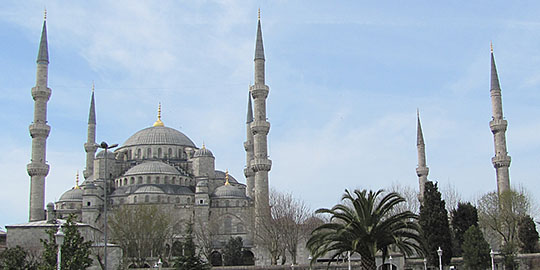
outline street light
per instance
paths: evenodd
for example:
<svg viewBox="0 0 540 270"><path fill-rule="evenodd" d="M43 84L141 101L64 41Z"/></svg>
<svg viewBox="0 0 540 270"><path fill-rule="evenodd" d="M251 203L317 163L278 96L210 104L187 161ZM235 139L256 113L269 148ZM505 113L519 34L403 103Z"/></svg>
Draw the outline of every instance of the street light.
<svg viewBox="0 0 540 270"><path fill-rule="evenodd" d="M103 141L98 147L104 149L104 159L105 157L104 166L105 166L104 173L105 174L104 181L104 269L107 270L107 254L108 236L107 231L108 233L107 214L107 204L108 178L107 165L108 153L108 149L110 149L114 148L118 146L118 144L114 144L109 146L106 142Z"/></svg>
<svg viewBox="0 0 540 270"><path fill-rule="evenodd" d="M310 266L309 269L312 270L312 262L313 256L312 258L311 253L308 258Z"/></svg>
<svg viewBox="0 0 540 270"><path fill-rule="evenodd" d="M63 245L65 234L64 236L63 230L61 225L60 225L56 234L55 235L55 240L58 247L57 264L57 269L60 270L61 268L61 246Z"/></svg>
<svg viewBox="0 0 540 270"><path fill-rule="evenodd" d="M494 260L495 253L492 248L490 252L491 260L492 270L495 270L495 267Z"/></svg>
<svg viewBox="0 0 540 270"><path fill-rule="evenodd" d="M424 266L424 270L427 270L427 258L424 258L423 260Z"/></svg>
<svg viewBox="0 0 540 270"><path fill-rule="evenodd" d="M391 255L389 257L390 270L393 270L393 259Z"/></svg>
<svg viewBox="0 0 540 270"><path fill-rule="evenodd" d="M351 255L350 251L347 251L348 261L348 270L351 270Z"/></svg>
<svg viewBox="0 0 540 270"><path fill-rule="evenodd" d="M438 247L437 253L439 257L439 266L440 270L442 270L442 254L443 252L440 246L439 245L439 249Z"/></svg>

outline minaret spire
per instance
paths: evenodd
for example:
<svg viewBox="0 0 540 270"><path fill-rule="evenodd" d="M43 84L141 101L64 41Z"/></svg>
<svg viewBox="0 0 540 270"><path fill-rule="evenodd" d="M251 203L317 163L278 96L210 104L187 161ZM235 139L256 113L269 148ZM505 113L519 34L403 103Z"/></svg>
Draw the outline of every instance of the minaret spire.
<svg viewBox="0 0 540 270"><path fill-rule="evenodd" d="M267 136L270 128L270 124L267 120L266 113L266 99L269 92L269 88L265 83L265 63L262 34L261 23L259 18L257 29L254 64L255 72L255 79L254 84L250 86L250 92L253 99L254 107L254 118L250 125L251 131L253 135L253 141L254 157L249 164L255 174L254 179L255 201L255 226L259 223L266 217L270 216L269 199L269 192L268 173L271 168L271 160L268 159Z"/></svg>
<svg viewBox="0 0 540 270"><path fill-rule="evenodd" d="M423 199L424 191L426 182L428 181L427 178L429 171L429 169L426 164L425 144L422 130L420 118L419 114L419 110L417 110L417 142L418 162L418 166L416 170L419 182L419 199L422 203Z"/></svg>
<svg viewBox="0 0 540 270"><path fill-rule="evenodd" d="M244 142L244 146L246 153L246 166L244 170L244 174L246 178L247 190L247 196L253 199L255 198L254 182L255 180L255 173L250 165L252 160L254 159L254 149L253 136L250 125L253 121L253 114L251 98L250 93L248 93L247 115L246 118L246 141Z"/></svg>
<svg viewBox="0 0 540 270"><path fill-rule="evenodd" d="M492 107L492 119L490 122L490 128L494 137L494 141L495 155L492 159L493 166L496 170L498 194L502 194L510 189L509 176L509 168L511 161L511 159L507 152L505 131L507 130L507 121L504 119L502 105L502 95L493 52L493 48L491 45L491 86L490 92Z"/></svg>
<svg viewBox="0 0 540 270"><path fill-rule="evenodd" d="M96 124L95 101L95 97L94 99L95 91L95 86L93 81L92 84L92 91L90 105L88 121L87 140L84 146L86 153L86 168L83 172L84 179L87 179L93 175L94 167L94 161L95 155L97 148L95 140L96 138Z"/></svg>
<svg viewBox="0 0 540 270"><path fill-rule="evenodd" d="M29 221L45 220L44 200L45 186L45 178L48 174L49 170L49 166L46 162L46 141L50 132L50 127L47 123L47 103L51 95L51 90L48 86L48 66L49 62L46 25L46 21L44 19L37 60L36 86L32 88L31 93L34 100L34 121L29 127L29 131L32 138L32 149L31 160L27 167L27 172L31 178L30 182L30 198Z"/></svg>

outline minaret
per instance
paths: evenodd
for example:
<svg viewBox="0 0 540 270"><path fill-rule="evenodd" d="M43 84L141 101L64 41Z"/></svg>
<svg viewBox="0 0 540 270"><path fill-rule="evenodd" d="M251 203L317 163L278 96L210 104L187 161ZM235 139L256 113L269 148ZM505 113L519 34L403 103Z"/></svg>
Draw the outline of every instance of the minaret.
<svg viewBox="0 0 540 270"><path fill-rule="evenodd" d="M269 202L269 194L268 173L271 168L271 160L268 159L267 146L267 135L270 128L270 124L267 120L266 115L266 99L269 92L269 88L265 83L265 61L262 34L260 16L260 9L259 11L256 44L254 61L255 77L254 84L250 86L250 92L253 99L254 107L254 118L250 126L253 135L254 149L254 157L250 164L251 168L255 173L254 179L255 201L255 212L256 224L264 217L270 215Z"/></svg>
<svg viewBox="0 0 540 270"><path fill-rule="evenodd" d="M244 146L246 153L246 168L244 169L244 173L246 178L247 186L247 196L253 199L255 194L254 185L255 173L250 166L251 162L254 158L254 154L253 135L251 131L251 127L250 126L253 121L253 113L252 106L251 97L252 96L248 95L248 102L246 122L246 127L247 132L246 137L246 141L244 142Z"/></svg>
<svg viewBox="0 0 540 270"><path fill-rule="evenodd" d="M36 86L32 88L31 93L34 100L34 121L29 127L29 131L32 138L32 148L31 161L27 166L27 171L30 177L30 198L29 221L45 220L44 200L45 186L45 178L48 174L49 170L49 166L46 162L46 140L50 131L50 127L47 123L47 103L51 95L51 89L47 87L48 81L48 66L49 62L46 25L46 10L44 19L39 49L37 61L37 65Z"/></svg>
<svg viewBox="0 0 540 270"><path fill-rule="evenodd" d="M419 114L417 110L417 141L418 163L418 167L416 168L416 172L418 176L419 184L419 193L418 197L421 203L423 201L423 197L424 193L425 185L427 181L427 177L430 169L426 165L426 161L425 146L422 129Z"/></svg>
<svg viewBox="0 0 540 270"><path fill-rule="evenodd" d="M84 146L86 153L86 168L83 172L84 179L87 179L93 175L94 169L94 162L95 154L97 149L97 145L95 141L96 137L96 123L95 104L94 95L95 87L93 82L92 85L92 92L89 113L88 124L87 137L87 141Z"/></svg>
<svg viewBox="0 0 540 270"><path fill-rule="evenodd" d="M493 48L491 45L491 87L490 91L493 115L490 123L490 127L494 137L494 141L495 155L492 159L493 166L496 170L497 180L497 185L498 193L501 194L510 189L509 176L509 168L511 161L511 159L507 152L505 132L507 128L507 121L504 119L502 107L502 98L500 86L493 53Z"/></svg>

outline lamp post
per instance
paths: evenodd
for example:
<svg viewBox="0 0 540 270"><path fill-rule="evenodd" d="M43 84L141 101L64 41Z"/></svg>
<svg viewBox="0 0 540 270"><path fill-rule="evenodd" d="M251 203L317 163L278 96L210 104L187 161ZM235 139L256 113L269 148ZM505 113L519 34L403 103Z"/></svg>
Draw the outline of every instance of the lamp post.
<svg viewBox="0 0 540 270"><path fill-rule="evenodd" d="M424 270L427 270L427 258L424 258L423 260L424 266Z"/></svg>
<svg viewBox="0 0 540 270"><path fill-rule="evenodd" d="M491 260L492 270L495 270L495 267L494 260L495 253L492 248L490 252Z"/></svg>
<svg viewBox="0 0 540 270"><path fill-rule="evenodd" d="M437 253L439 257L439 269L442 270L442 254L443 252L440 246L439 247L437 251Z"/></svg>
<svg viewBox="0 0 540 270"><path fill-rule="evenodd" d="M60 270L61 270L61 248L63 244L65 235L64 236L63 230L61 225L60 225L56 234L55 235L55 240L58 247L57 264L57 269Z"/></svg>
<svg viewBox="0 0 540 270"><path fill-rule="evenodd" d="M107 197L108 187L108 169L107 165L108 153L108 149L110 149L114 148L118 146L118 144L114 144L109 146L106 142L103 141L98 147L104 149L104 159L105 157L104 166L104 201L104 269L107 270L107 255L108 235L107 212L107 208L108 201Z"/></svg>
<svg viewBox="0 0 540 270"><path fill-rule="evenodd" d="M389 257L390 270L393 270L393 259L391 255Z"/></svg>
<svg viewBox="0 0 540 270"><path fill-rule="evenodd" d="M312 258L311 253L308 258L310 266L309 269L312 270L312 262L313 256Z"/></svg>
<svg viewBox="0 0 540 270"><path fill-rule="evenodd" d="M348 261L348 270L351 270L351 255L350 251L347 251Z"/></svg>

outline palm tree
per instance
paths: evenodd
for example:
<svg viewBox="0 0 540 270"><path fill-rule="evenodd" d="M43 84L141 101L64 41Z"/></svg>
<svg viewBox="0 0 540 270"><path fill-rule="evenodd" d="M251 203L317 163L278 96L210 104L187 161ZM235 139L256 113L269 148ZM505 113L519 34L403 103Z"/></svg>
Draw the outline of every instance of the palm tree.
<svg viewBox="0 0 540 270"><path fill-rule="evenodd" d="M313 258L312 262L329 253L332 260L349 251L361 255L362 268L367 270L376 269L375 254L381 250L383 259L387 257L389 248L393 245L406 255L422 254L421 245L421 239L419 235L419 227L416 221L419 216L409 211L390 213L396 205L406 200L395 192L388 193L379 200L378 196L384 191L380 189L376 192L363 190L355 190L352 195L347 189L341 199L346 204L337 204L331 209L319 209L315 213L331 214L330 222L317 227L312 233L306 247L310 250Z"/></svg>

